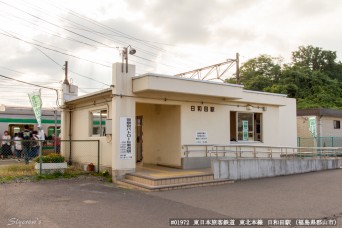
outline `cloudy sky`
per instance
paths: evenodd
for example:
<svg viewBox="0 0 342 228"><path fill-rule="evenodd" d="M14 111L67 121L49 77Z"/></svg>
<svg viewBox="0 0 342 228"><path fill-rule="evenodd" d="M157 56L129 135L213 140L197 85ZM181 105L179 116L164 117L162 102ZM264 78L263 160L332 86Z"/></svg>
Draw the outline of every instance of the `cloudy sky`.
<svg viewBox="0 0 342 228"><path fill-rule="evenodd" d="M111 83L111 62L121 62L120 51L129 44L137 50L136 56L129 56L129 62L137 66L137 75L149 72L171 75L222 62L235 57L235 53L240 52L240 63L262 54L268 54L277 57L283 57L285 62L290 61L291 52L303 45L312 45L336 52L340 61L342 56L342 31L339 24L342 18L342 1L338 0L170 0L101 0L97 1L83 0L0 0L0 59L0 103L9 106L30 106L27 93L38 89L33 86L20 83L9 78L57 89L64 76L63 65L66 60L69 64L69 75L73 83L80 87L79 94L85 94L109 87ZM56 107L56 95L53 90L42 89L43 107Z"/></svg>

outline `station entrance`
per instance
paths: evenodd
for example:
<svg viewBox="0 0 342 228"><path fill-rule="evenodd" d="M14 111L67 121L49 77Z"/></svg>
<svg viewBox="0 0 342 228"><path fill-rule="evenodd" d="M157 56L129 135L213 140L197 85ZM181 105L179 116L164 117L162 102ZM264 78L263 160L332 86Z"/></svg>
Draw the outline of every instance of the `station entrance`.
<svg viewBox="0 0 342 228"><path fill-rule="evenodd" d="M161 165L175 167L181 167L181 151L180 128L180 105L167 105L143 103L136 103L136 162L143 164Z"/></svg>

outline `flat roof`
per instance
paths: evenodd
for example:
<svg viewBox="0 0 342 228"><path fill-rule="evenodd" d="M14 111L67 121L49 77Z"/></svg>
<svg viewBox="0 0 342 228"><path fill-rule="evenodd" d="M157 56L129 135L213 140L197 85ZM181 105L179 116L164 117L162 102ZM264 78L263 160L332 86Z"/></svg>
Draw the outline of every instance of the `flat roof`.
<svg viewBox="0 0 342 228"><path fill-rule="evenodd" d="M314 109L301 109L297 110L297 116L325 116L338 117L342 117L342 110L327 109L323 108L318 108Z"/></svg>
<svg viewBox="0 0 342 228"><path fill-rule="evenodd" d="M105 94L112 91L112 88L108 88L106 89L101 90L91 93L76 97L76 98L70 100L65 102L66 104L71 103L75 101L80 101L78 100L90 98L94 96Z"/></svg>

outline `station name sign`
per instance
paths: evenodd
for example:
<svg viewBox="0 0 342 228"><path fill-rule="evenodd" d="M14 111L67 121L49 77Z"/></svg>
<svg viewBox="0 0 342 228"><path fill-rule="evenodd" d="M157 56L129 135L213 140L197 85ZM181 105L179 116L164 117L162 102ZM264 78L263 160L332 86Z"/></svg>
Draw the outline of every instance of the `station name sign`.
<svg viewBox="0 0 342 228"><path fill-rule="evenodd" d="M215 107L209 106L193 106L195 105L191 106L191 111L194 111L203 112L201 111L206 112L215 112Z"/></svg>

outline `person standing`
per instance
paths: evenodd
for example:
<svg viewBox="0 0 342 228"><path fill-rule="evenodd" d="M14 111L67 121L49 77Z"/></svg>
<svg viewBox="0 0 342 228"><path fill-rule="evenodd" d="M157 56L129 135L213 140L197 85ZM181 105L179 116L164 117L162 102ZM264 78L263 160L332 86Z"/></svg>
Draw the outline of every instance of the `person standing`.
<svg viewBox="0 0 342 228"><path fill-rule="evenodd" d="M7 158L11 155L11 136L10 136L8 131L4 131L4 135L2 137L1 147L2 151L2 159Z"/></svg>
<svg viewBox="0 0 342 228"><path fill-rule="evenodd" d="M25 163L28 164L29 162L29 156L31 148L30 141L32 137L32 133L29 129L29 126L27 125L24 126L24 131L21 133L23 141L22 143L24 155Z"/></svg>
<svg viewBox="0 0 342 228"><path fill-rule="evenodd" d="M19 162L22 155L22 140L21 142L22 138L21 139L20 134L16 133L15 132L14 139L14 144L16 155L18 162Z"/></svg>
<svg viewBox="0 0 342 228"><path fill-rule="evenodd" d="M30 159L31 159L38 156L39 146L39 136L37 131L33 131L32 134L31 148L31 152Z"/></svg>

